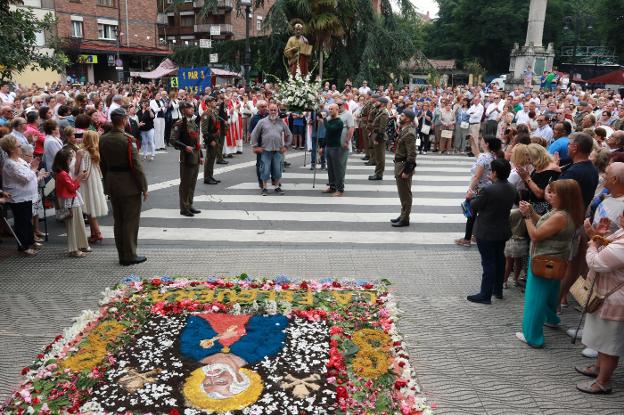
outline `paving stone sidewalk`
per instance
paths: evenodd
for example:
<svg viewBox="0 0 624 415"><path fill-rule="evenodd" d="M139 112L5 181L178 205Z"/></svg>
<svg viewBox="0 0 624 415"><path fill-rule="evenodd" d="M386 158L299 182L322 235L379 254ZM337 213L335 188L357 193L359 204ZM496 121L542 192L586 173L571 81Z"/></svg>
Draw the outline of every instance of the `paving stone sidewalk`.
<svg viewBox="0 0 624 415"><path fill-rule="evenodd" d="M617 372L612 395L597 397L576 392L575 384L584 378L574 372L574 365L590 363L580 355L583 346L572 344L563 330L545 329L547 346L539 351L531 349L515 340L514 333L520 329L523 297L518 288L505 290L505 299L488 306L471 304L464 297L478 289L481 270L477 250L452 247L419 247L402 250L375 249L346 246L324 249L294 246L275 246L264 249L246 247L209 249L154 246L139 249L150 258L146 264L125 268L118 266L114 248L109 244L98 248L84 260L65 257L65 245L50 244L36 258L28 259L0 254L0 351L0 400L6 398L18 383L20 369L31 362L40 349L62 331L82 309L96 308L102 290L132 272L143 277L184 274L188 276L229 275L245 272L251 275L272 276L281 273L297 278L318 278L327 276L390 279L403 313L400 323L420 384L432 402L438 405L437 414L615 414L624 415L624 368ZM577 322L578 313L570 309L563 314L564 325L571 326Z"/></svg>

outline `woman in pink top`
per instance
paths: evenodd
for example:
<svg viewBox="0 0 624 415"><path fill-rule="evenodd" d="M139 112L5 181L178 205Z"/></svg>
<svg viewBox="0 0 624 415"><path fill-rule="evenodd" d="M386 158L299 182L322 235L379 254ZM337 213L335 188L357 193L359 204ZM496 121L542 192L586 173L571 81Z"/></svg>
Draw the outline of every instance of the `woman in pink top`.
<svg viewBox="0 0 624 415"><path fill-rule="evenodd" d="M583 331L582 342L588 347L598 351L598 356L595 364L587 367L576 367L577 372L596 379L577 384L577 388L583 392L594 394L607 394L612 392L611 379L618 364L619 358L624 356L624 215L619 215L619 222L620 229L609 236L605 242L593 238L598 231L587 221L584 227L590 239L586 255L586 259L589 270L588 279L589 285L595 280L594 288L598 295L606 297L602 306L595 312L587 315ZM601 224L600 228L608 229L607 224Z"/></svg>
<svg viewBox="0 0 624 415"><path fill-rule="evenodd" d="M95 102L96 110L92 115L91 117L98 130L100 129L102 125L108 121L108 119L105 113L104 112L104 103L101 99Z"/></svg>
<svg viewBox="0 0 624 415"><path fill-rule="evenodd" d="M39 128L39 114L35 111L29 111L26 115L27 126L24 135L30 139L34 147L34 156L40 159L43 157L44 149L45 135Z"/></svg>

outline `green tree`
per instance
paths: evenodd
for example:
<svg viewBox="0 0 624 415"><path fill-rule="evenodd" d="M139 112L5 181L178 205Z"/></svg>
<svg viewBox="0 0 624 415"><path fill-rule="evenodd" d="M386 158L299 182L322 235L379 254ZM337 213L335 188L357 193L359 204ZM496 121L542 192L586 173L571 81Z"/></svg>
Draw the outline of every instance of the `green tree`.
<svg viewBox="0 0 624 415"><path fill-rule="evenodd" d="M68 62L66 56L56 49L51 55L46 54L37 47L37 33L44 32L50 34L56 22L52 15L48 13L43 20L38 20L31 10L22 8L10 9L10 5L23 5L22 0L5 0L0 2L0 32L2 36L0 43L0 76L1 80L11 79L14 73L19 73L34 65L44 69L51 69L59 72L63 71Z"/></svg>

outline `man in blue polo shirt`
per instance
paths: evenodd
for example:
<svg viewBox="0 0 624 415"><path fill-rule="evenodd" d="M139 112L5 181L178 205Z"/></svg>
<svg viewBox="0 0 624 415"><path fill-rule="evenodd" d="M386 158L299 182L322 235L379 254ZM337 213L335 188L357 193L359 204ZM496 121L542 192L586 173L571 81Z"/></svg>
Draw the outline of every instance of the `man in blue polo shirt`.
<svg viewBox="0 0 624 415"><path fill-rule="evenodd" d="M562 122L557 122L553 128L553 142L548 147L548 152L552 155L558 153L560 166L566 166L572 162L568 154L569 135L571 134L572 128L570 123L566 121Z"/></svg>

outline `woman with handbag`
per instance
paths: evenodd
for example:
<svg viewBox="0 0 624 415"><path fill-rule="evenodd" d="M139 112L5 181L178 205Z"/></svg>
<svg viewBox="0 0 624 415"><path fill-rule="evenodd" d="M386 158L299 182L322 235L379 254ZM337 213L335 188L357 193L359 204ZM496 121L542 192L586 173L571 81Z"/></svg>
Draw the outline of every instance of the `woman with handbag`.
<svg viewBox="0 0 624 415"><path fill-rule="evenodd" d="M516 338L534 348L544 347L543 326L557 327L560 322L557 312L560 284L565 275L565 271L572 247L572 240L578 228L583 224L584 214L584 206L579 185L575 180L560 180L550 183L546 188L545 197L553 209L540 217L529 202L521 201L519 207L524 219L531 242L523 319L523 332L516 332Z"/></svg>
<svg viewBox="0 0 624 415"><path fill-rule="evenodd" d="M577 387L580 391L592 394L607 394L612 392L611 378L618 364L620 357L624 356L624 215L620 215L618 219L620 229L606 238L598 237L593 233L589 242L586 256L589 272L586 284L593 285L593 291L586 309L586 319L584 327L582 340L583 344L590 348L599 351L596 363L587 367L577 366L575 370L584 375L596 379L578 383Z"/></svg>
<svg viewBox="0 0 624 415"><path fill-rule="evenodd" d="M83 171L74 179L70 176L70 166L75 154L70 148L65 148L56 154L53 166L53 170L55 174L55 191L61 207L61 216L65 221L68 238L68 244L69 256L79 258L84 257L86 252L91 252L88 242L83 219L82 206L82 198L79 192L77 191L80 186L80 182L86 180L89 172Z"/></svg>

